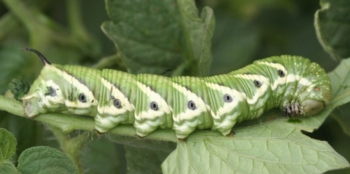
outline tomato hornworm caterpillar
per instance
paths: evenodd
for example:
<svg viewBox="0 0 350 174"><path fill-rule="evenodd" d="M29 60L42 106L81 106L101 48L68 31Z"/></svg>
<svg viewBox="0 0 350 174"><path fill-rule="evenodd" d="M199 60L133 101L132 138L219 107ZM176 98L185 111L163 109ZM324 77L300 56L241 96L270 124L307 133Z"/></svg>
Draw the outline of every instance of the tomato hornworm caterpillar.
<svg viewBox="0 0 350 174"><path fill-rule="evenodd" d="M136 134L142 138L158 128L171 128L175 130L177 138L184 139L196 129L210 129L218 131L225 135L230 134L232 127L238 122L258 117L264 112L273 108L281 108L286 116L310 116L319 113L331 100L329 77L319 65L301 57L295 56L277 56L259 60L241 69L226 74L207 77L189 77L185 76L167 77L149 74L141 74L135 75L115 70L106 69L100 70L79 66L50 64L44 56L35 49L26 48L25 50L34 52L40 57L44 65L40 75L34 82L29 91L22 99L26 115L32 118L40 113L53 112L59 112L93 116L95 120L95 129L99 132L104 133L120 124L133 124L136 130Z"/></svg>

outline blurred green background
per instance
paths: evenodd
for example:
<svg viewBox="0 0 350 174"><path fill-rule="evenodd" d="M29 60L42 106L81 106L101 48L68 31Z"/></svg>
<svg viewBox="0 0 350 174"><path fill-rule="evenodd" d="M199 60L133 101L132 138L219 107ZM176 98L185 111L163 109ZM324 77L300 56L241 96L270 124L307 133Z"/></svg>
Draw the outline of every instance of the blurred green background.
<svg viewBox="0 0 350 174"><path fill-rule="evenodd" d="M242 67L257 59L283 54L304 56L318 63L329 72L335 68L338 63L329 56L323 49L317 39L314 24L314 14L320 7L318 0L196 0L199 10L206 6L210 6L214 11L216 22L214 34L212 40L212 53L213 57L211 69L211 74L222 74ZM38 74L42 65L33 62L33 60L24 59L26 53L20 52L21 48L30 46L39 50L52 62L60 64L78 64L88 66L94 65L99 59L115 54L117 49L101 30L101 24L109 19L105 7L104 1L83 1L25 0L26 4L39 9L52 21L48 23L47 18L36 18L26 24L10 12L9 6L0 1L0 67L1 71L0 78L0 93L5 94L7 90L7 85L11 79L21 77L31 82ZM32 146L41 145L59 147L52 134L41 123L18 117L9 115L0 118L0 125L16 135L18 143L18 154L25 149ZM343 106L336 110L317 131L308 135L314 138L327 141L336 151L350 161L350 138L341 128L336 119L350 113L349 107ZM111 166L102 162L98 170L102 168L106 170L125 172L125 163L123 147L100 137L97 141L91 142L84 150L83 154L86 164L92 163L92 157L98 153L101 158L108 156L110 160L122 161ZM70 24L78 14L81 18L81 25L77 26ZM41 33L52 32L53 38L40 38ZM40 28L41 23L51 27L50 31ZM348 173L350 170L333 171L328 173ZM92 166L87 173L95 173ZM29 33L27 29L29 24L33 28ZM121 65L115 65L116 68L124 70ZM70 37L65 41L64 36ZM3 116L7 114L0 111Z"/></svg>

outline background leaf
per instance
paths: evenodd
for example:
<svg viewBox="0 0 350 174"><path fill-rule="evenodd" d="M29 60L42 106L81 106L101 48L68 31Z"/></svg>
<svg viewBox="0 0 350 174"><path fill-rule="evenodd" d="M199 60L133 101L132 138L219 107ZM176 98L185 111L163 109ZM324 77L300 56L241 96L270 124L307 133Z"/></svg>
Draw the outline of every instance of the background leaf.
<svg viewBox="0 0 350 174"><path fill-rule="evenodd" d="M15 138L11 133L6 130L2 128L0 128L0 164L6 160L8 159L15 154L17 142Z"/></svg>
<svg viewBox="0 0 350 174"><path fill-rule="evenodd" d="M325 50L335 59L340 59L350 57L350 52L349 48L350 42L350 17L349 19L350 12L349 10L350 6L350 2L346 0L339 0L335 1L327 0L321 0L320 5L321 3L321 9L316 12L315 17L315 23L316 31L319 41L322 45Z"/></svg>
<svg viewBox="0 0 350 174"><path fill-rule="evenodd" d="M213 10L208 7L204 7L201 13L201 17L199 18L197 17L198 11L195 4L195 0L178 0L179 9L181 17L182 30L185 37L186 55L187 59L189 59L193 65L197 65L191 69L195 69L193 75L202 76L208 75L210 68L212 59L211 56L211 39L213 34L214 26L214 17Z"/></svg>
<svg viewBox="0 0 350 174"><path fill-rule="evenodd" d="M348 116L347 112L350 112L349 109L350 104L348 103L343 106L339 107L335 112L333 112L331 116L338 122L345 134L346 133L349 137L350 135L350 123L349 114Z"/></svg>
<svg viewBox="0 0 350 174"><path fill-rule="evenodd" d="M350 59L344 59L340 64L335 70L330 73L329 74L331 80L332 88L332 93L333 97L332 102L333 107L339 106L343 104L348 103L350 100L349 93L350 95L350 79L348 78L350 74Z"/></svg>
<svg viewBox="0 0 350 174"><path fill-rule="evenodd" d="M345 59L343 60L342 60L340 65L335 70L330 73L329 72L330 79L331 77L332 88L332 92L333 96L332 105L333 108L338 107L344 104L349 103L350 99L349 94L350 96L350 79L348 78L350 74L350 59ZM344 106L344 110L336 110L339 112L337 112L333 115L336 120L337 120L346 134L350 135L350 120L349 115L344 111L348 111L346 106L350 105L348 104Z"/></svg>
<svg viewBox="0 0 350 174"><path fill-rule="evenodd" d="M37 146L37 147L30 148L24 151L20 156L18 162L18 168L19 172L26 173L76 173L76 170L70 159L62 152L56 149L48 147L41 146Z"/></svg>
<svg viewBox="0 0 350 174"><path fill-rule="evenodd" d="M116 46L130 72L135 73L146 73L161 74L170 68L175 72L183 72L193 60L203 66L199 72L198 67L190 67L195 69L190 74L194 75L208 72L210 67L211 60L210 47L210 39L214 28L213 15L210 9L206 8L202 13L202 17L198 18L197 10L194 5L194 1L174 1L176 0L137 2L129 1L131 2L112 0L106 0L107 11L111 21L105 22L102 26L103 30Z"/></svg>
<svg viewBox="0 0 350 174"><path fill-rule="evenodd" d="M2 162L4 163L0 163L0 174L13 174L17 173L17 171L14 165L10 162Z"/></svg>

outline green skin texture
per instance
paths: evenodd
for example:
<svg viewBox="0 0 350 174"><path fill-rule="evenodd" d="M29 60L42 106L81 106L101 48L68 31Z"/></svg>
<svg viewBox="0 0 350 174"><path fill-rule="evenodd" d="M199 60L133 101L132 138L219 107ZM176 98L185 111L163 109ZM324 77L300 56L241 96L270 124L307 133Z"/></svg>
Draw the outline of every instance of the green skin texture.
<svg viewBox="0 0 350 174"><path fill-rule="evenodd" d="M22 99L27 117L33 117L41 113L52 112L59 112L80 115L89 115L95 117L95 129L99 132L104 133L120 124L133 124L136 129L136 134L141 137L146 136L158 128L171 128L175 130L177 138L184 139L196 129L210 129L218 131L225 135L229 135L233 126L238 122L258 117L264 112L273 108L279 108L283 110L296 105L297 111L290 116L310 116L319 113L331 100L329 77L319 65L301 57L293 56L276 56L256 61L241 69L227 74L201 78L180 76L171 78L157 75L145 74L134 75L119 71L106 69L100 70L77 66L66 65L66 66L46 64L42 70L40 75L34 82L29 92Z"/></svg>

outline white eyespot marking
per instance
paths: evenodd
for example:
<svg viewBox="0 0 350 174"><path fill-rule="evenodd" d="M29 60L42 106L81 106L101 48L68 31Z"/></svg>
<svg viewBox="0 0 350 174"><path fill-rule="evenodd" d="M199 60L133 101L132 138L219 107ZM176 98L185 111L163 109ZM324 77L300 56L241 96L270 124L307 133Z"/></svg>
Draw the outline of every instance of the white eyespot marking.
<svg viewBox="0 0 350 174"><path fill-rule="evenodd" d="M136 82L136 84L141 91L145 94L147 95L149 101L152 101L147 105L148 107L146 111L142 111L138 113L135 113L135 119L138 120L149 119L153 119L161 116L165 114L163 113L170 114L172 111L172 109L163 98L161 95L155 92L149 87L144 84L140 83L141 82ZM157 108L159 109L153 109L149 106L151 106L151 102L153 102L157 103Z"/></svg>
<svg viewBox="0 0 350 174"><path fill-rule="evenodd" d="M209 106L199 97L195 94L188 90L184 87L178 84L174 83L173 82L173 87L187 98L187 102L185 103L186 107L184 107L185 109L182 113L176 114L178 115L173 114L173 119L175 122L179 122L183 120L187 120L191 119L195 117L198 117L201 113L205 112L209 109L210 111L210 106ZM194 109L189 108L188 105L191 100L195 105L196 108Z"/></svg>
<svg viewBox="0 0 350 174"><path fill-rule="evenodd" d="M262 62L258 62L258 64L263 64L274 68L277 70L282 70L286 75L283 77L278 77L271 86L271 89L274 90L280 85L282 84L295 82L296 81L300 81L297 83L304 85L304 86L308 86L312 84L309 79L304 78L301 76L292 74L288 74L288 73L284 66L281 65L277 63L264 62L260 61ZM296 66L298 66L297 64Z"/></svg>
<svg viewBox="0 0 350 174"><path fill-rule="evenodd" d="M240 102L244 101L246 99L246 95L245 93L241 93L234 89L228 88L230 87L221 86L217 84L211 83L206 83L206 86L212 89L220 92L224 95L229 94L227 95L233 96L231 102L224 102L224 105L221 107L215 112L212 110L211 109L211 114L214 119L220 119L220 117L228 113L232 112L232 110L236 108ZM239 115L235 115L236 117Z"/></svg>
<svg viewBox="0 0 350 174"><path fill-rule="evenodd" d="M51 68L55 73L60 74L61 74L61 77L68 82L70 82L70 86L71 86L69 90L77 89L78 90L73 92L78 94L77 95L76 97L77 97L75 101L71 101L67 100L66 99L65 104L68 108L70 111L70 107L72 109L71 111L75 113L78 112L77 114L84 114L83 111L76 111L73 109L86 109L92 106L96 106L98 105L98 101L94 96L93 92L85 85L83 84L77 79L71 75L66 72L62 70L60 70L53 66L51 66ZM78 98L79 95L83 93L85 96L85 98L86 102L81 102ZM71 95L69 92L68 93L68 95Z"/></svg>
<svg viewBox="0 0 350 174"><path fill-rule="evenodd" d="M61 104L63 105L65 101L64 96L63 98L62 92L59 86L51 80L47 81L41 80L40 84L46 84L43 87L44 90L38 90L38 92L33 93L30 95L26 95L21 99L24 100L28 100L32 98L40 98L40 102L38 102L39 107L42 108L54 109L59 107ZM49 95L45 94L48 86L49 86L55 90L56 95L54 96Z"/></svg>
<svg viewBox="0 0 350 174"><path fill-rule="evenodd" d="M250 80L253 82L255 81L253 80L258 80L261 84L261 86L256 88L255 87L256 91L253 97L252 98L248 98L247 96L247 101L250 105L255 104L258 100L258 99L265 94L268 89L270 85L270 83L269 79L261 75L242 74L236 74L238 75L233 75L237 78L245 79Z"/></svg>
<svg viewBox="0 0 350 174"><path fill-rule="evenodd" d="M52 104L50 103L60 104L64 104L64 100L65 101L63 94L62 96L62 91L59 86L60 85L57 85L54 81L50 80L46 82L43 81L42 83L48 85L46 86L50 86L53 90L55 90L56 95L54 96L48 95L44 95L42 98L43 103L47 106L49 106Z"/></svg>
<svg viewBox="0 0 350 174"><path fill-rule="evenodd" d="M276 69L276 73L277 71L278 70L282 70L283 72L287 72L287 71L283 65L277 63L273 63L269 62L260 61L256 63L261 64L263 64L273 68Z"/></svg>
<svg viewBox="0 0 350 174"><path fill-rule="evenodd" d="M284 72L284 76L283 77L279 76L274 81L272 85L271 83L271 89L274 90L280 85L284 84L286 83L288 78L287 75L288 77L288 73L287 71L283 65L277 63L273 63L260 61L256 63L266 65L275 69L276 69L276 73L277 72L280 70Z"/></svg>
<svg viewBox="0 0 350 174"><path fill-rule="evenodd" d="M110 90L106 90L104 91L109 91L111 96L115 98L115 99L119 99L121 105L120 108L116 108L114 104L114 101L110 102L111 103L107 106L104 106L98 105L98 108L97 108L99 115L106 115L115 116L126 113L127 112L134 111L135 109L135 107L133 106L125 95L111 83L105 79L103 77L101 80L102 85L101 88L105 88ZM103 95L105 94L100 94Z"/></svg>

